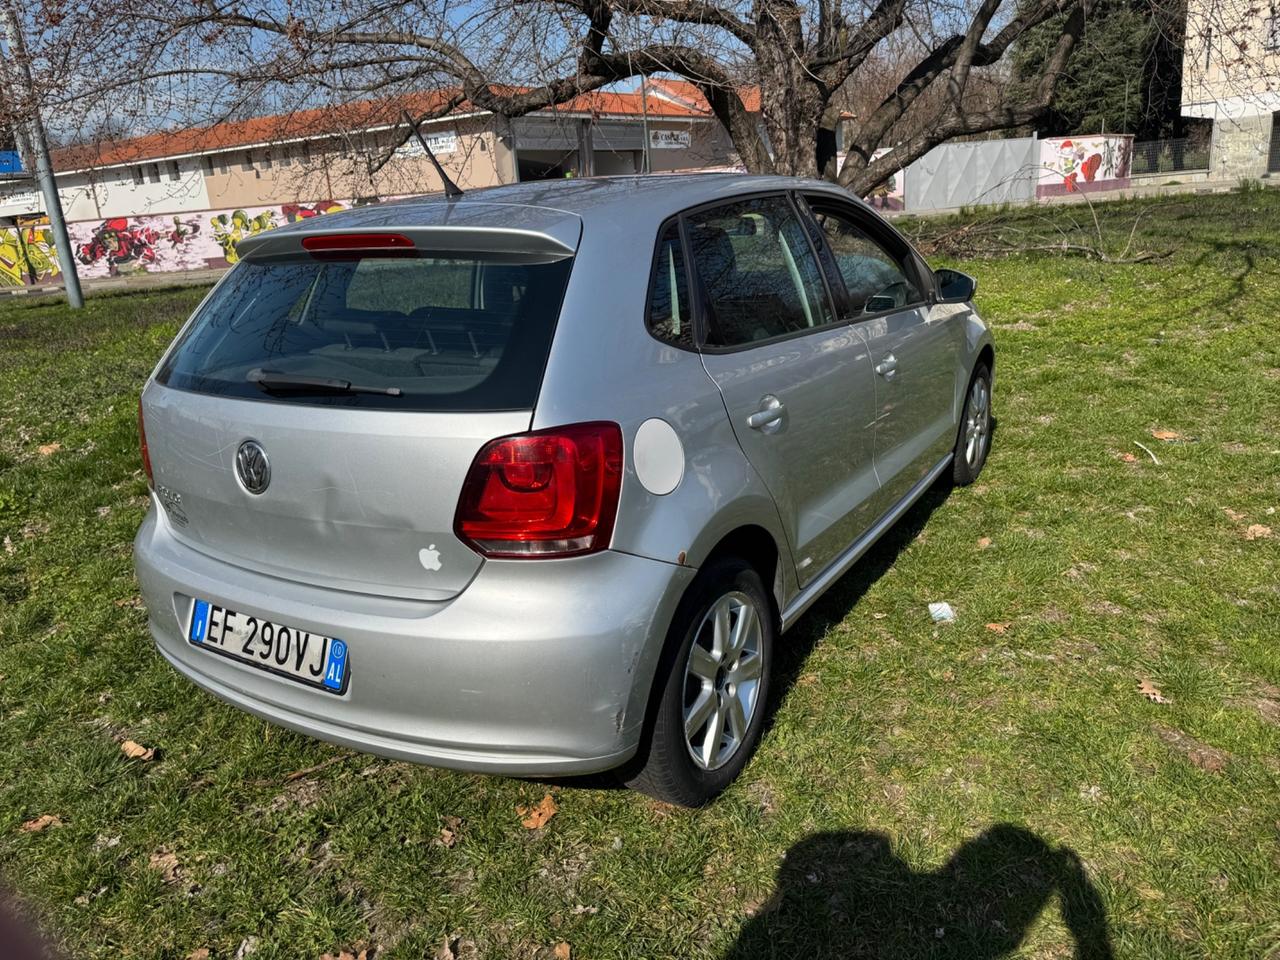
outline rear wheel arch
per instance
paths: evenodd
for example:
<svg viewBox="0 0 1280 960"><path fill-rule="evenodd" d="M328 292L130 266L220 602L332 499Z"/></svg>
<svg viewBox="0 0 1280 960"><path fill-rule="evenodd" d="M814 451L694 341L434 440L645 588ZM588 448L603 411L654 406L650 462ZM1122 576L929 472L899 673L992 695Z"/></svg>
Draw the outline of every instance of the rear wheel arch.
<svg viewBox="0 0 1280 960"><path fill-rule="evenodd" d="M764 527L754 524L747 524L738 527L721 537L697 566L706 567L723 558L738 558L744 560L756 570L771 596L773 601L775 621L782 606L783 582L781 571L781 554L774 536Z"/></svg>

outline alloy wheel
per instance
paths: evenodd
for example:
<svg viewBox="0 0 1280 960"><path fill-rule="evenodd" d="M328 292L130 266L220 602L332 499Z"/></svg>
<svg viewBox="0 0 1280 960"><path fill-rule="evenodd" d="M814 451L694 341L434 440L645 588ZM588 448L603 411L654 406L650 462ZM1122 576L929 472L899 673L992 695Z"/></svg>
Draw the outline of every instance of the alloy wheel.
<svg viewBox="0 0 1280 960"><path fill-rule="evenodd" d="M748 729L759 707L763 633L760 612L751 598L742 592L734 591L722 596L712 605L697 628L685 668L683 719L686 745L695 763L704 770L715 770L729 761L745 742Z"/></svg>
<svg viewBox="0 0 1280 960"><path fill-rule="evenodd" d="M966 409L966 418L964 430L964 448L966 462L971 471L975 472L983 462L990 439L990 387L983 377L976 377L971 388Z"/></svg>

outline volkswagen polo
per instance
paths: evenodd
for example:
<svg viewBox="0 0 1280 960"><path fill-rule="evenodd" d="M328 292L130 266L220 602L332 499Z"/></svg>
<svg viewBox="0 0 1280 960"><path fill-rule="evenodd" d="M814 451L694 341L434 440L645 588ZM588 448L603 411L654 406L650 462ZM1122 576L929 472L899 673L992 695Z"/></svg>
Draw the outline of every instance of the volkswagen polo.
<svg viewBox="0 0 1280 960"><path fill-rule="evenodd" d="M446 767L537 777L617 769L630 785L677 804L705 803L738 775L761 736L772 660L782 635L935 480L968 484L981 470L989 448L994 352L990 332L973 308L974 280L951 270L931 271L903 237L868 207L829 183L769 177L695 175L534 183L350 210L242 240L238 261L200 305L148 379L139 404L141 450L154 501L134 544L137 569L157 649L175 668L215 696L274 723L366 752Z"/></svg>

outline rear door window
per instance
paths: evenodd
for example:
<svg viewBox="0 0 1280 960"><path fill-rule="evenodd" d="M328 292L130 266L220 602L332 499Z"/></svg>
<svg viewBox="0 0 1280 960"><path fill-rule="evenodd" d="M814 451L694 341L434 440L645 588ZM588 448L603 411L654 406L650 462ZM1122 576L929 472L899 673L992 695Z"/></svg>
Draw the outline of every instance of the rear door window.
<svg viewBox="0 0 1280 960"><path fill-rule="evenodd" d="M482 258L420 258L240 262L220 285L167 358L157 379L171 387L195 392L287 402L409 410L484 411L533 407L571 268L571 259L535 264L500 263Z"/></svg>
<svg viewBox="0 0 1280 960"><path fill-rule="evenodd" d="M648 304L648 326L654 336L667 342L691 349L695 346L691 316L691 302L678 222L672 222L664 230L660 238L652 276Z"/></svg>
<svg viewBox="0 0 1280 960"><path fill-rule="evenodd" d="M799 220L786 197L762 197L747 199L691 214L687 217L691 255L700 285L707 326L706 345L724 347L739 346L800 332L831 323L834 319L819 266Z"/></svg>

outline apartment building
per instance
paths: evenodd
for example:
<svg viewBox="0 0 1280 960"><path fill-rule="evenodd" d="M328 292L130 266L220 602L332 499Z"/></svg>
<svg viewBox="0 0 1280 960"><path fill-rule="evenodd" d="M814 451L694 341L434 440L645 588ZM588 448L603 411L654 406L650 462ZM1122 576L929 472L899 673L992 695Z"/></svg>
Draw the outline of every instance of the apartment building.
<svg viewBox="0 0 1280 960"><path fill-rule="evenodd" d="M1183 62L1182 115L1213 120L1214 126L1210 160L1210 177L1228 179L1280 176L1280 0L1189 0Z"/></svg>

